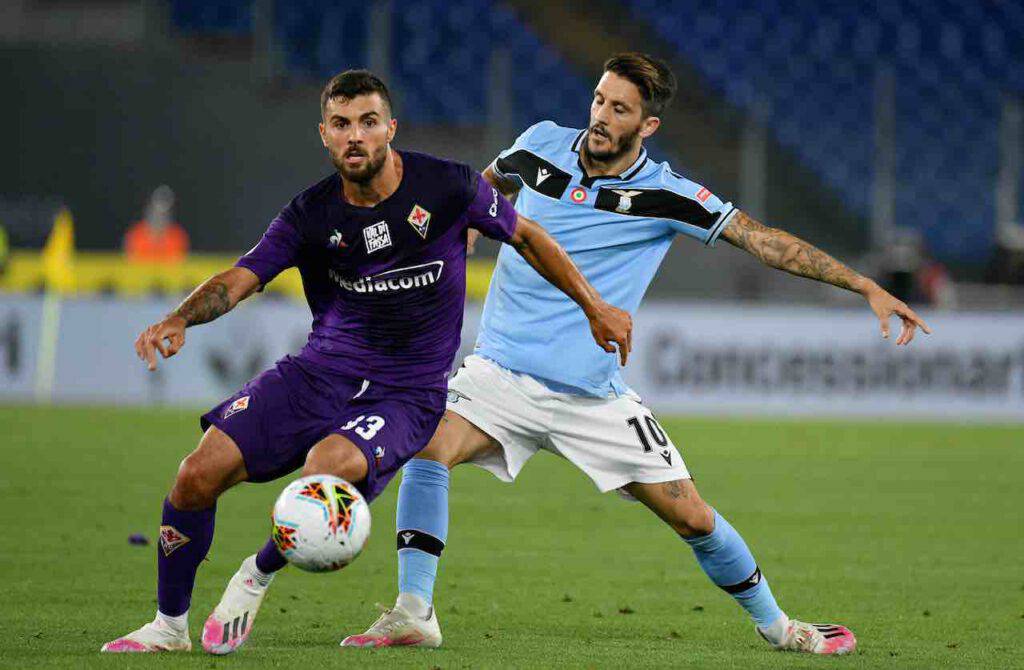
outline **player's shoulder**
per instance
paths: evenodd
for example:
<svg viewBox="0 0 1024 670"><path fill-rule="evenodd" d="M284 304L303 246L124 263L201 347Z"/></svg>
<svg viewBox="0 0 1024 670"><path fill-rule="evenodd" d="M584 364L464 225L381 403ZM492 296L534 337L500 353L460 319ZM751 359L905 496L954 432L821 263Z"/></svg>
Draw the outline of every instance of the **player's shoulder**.
<svg viewBox="0 0 1024 670"><path fill-rule="evenodd" d="M478 173L470 166L464 163L420 152L400 150L403 163L403 173L412 177L422 188L433 190L439 193L465 195L475 184Z"/></svg>
<svg viewBox="0 0 1024 670"><path fill-rule="evenodd" d="M283 208L279 217L285 219L298 226L302 225L311 215L315 215L318 210L330 201L332 194L336 194L340 188L340 177L335 171L319 181L297 193Z"/></svg>
<svg viewBox="0 0 1024 670"><path fill-rule="evenodd" d="M679 171L673 169L667 161L653 164L653 169L645 171L644 180L645 186L663 189L680 196L693 200L703 201L711 193L708 189Z"/></svg>
<svg viewBox="0 0 1024 670"><path fill-rule="evenodd" d="M520 135L515 144L520 148L530 150L536 153L551 153L559 151L572 151L575 141L583 134L583 130L561 126L550 120L543 120L529 127Z"/></svg>

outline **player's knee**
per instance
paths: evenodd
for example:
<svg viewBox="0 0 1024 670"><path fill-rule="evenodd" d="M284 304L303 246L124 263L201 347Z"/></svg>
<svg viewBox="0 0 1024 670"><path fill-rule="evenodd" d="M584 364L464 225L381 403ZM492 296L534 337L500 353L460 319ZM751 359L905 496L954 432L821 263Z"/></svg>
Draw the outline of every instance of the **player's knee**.
<svg viewBox="0 0 1024 670"><path fill-rule="evenodd" d="M206 509L212 506L221 492L219 484L220 477L212 472L208 462L195 452L184 458L181 463L172 489L169 496L170 503L178 510L193 510Z"/></svg>
<svg viewBox="0 0 1024 670"><path fill-rule="evenodd" d="M493 447L491 439L467 420L452 412L446 412L427 446L417 454L415 458L439 462L450 469L461 463L473 460L476 456Z"/></svg>
<svg viewBox="0 0 1024 670"><path fill-rule="evenodd" d="M684 538L698 537L710 534L714 529L714 514L711 508L702 500L698 498L678 508L670 523L675 531Z"/></svg>
<svg viewBox="0 0 1024 670"><path fill-rule="evenodd" d="M365 479L368 469L366 457L354 444L335 435L336 439L323 441L314 446L308 454L303 469L303 476L318 474L325 474L337 476L354 483Z"/></svg>

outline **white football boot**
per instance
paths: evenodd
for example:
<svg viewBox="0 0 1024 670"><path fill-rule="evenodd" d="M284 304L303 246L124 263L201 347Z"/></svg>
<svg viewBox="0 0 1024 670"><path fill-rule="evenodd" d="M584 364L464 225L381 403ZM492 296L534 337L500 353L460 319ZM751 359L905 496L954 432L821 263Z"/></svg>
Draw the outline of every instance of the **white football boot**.
<svg viewBox="0 0 1024 670"><path fill-rule="evenodd" d="M374 648L394 646L412 646L432 648L441 647L442 637L434 607L428 607L428 614L422 617L414 615L403 602L404 593L393 608L387 608L379 604L376 605L383 613L364 633L345 637L340 646L355 647L369 647Z"/></svg>
<svg viewBox="0 0 1024 670"><path fill-rule="evenodd" d="M777 644L772 642L760 629L755 626L756 631L777 649L782 650L824 655L841 655L853 652L856 647L856 638L850 630L843 626L835 624L812 624L790 619L787 625L781 641Z"/></svg>
<svg viewBox="0 0 1024 670"><path fill-rule="evenodd" d="M206 652L217 655L222 655L232 653L244 644L251 633L256 615L266 594L273 575L263 584L257 579L256 556L252 555L245 559L239 569L231 579L220 601L203 625L202 646Z"/></svg>
<svg viewBox="0 0 1024 670"><path fill-rule="evenodd" d="M100 651L106 653L147 653L169 651L190 651L192 647L187 628L180 630L173 628L159 614L153 621L134 631L124 636L104 644Z"/></svg>

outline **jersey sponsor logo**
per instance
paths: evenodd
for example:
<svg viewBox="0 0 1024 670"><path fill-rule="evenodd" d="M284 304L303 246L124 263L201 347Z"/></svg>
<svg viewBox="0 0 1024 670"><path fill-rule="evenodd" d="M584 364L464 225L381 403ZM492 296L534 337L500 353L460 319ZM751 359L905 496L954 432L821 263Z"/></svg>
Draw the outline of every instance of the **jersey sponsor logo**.
<svg viewBox="0 0 1024 670"><path fill-rule="evenodd" d="M389 228L386 221L381 221L363 229L363 234L368 254L373 253L382 249L392 246Z"/></svg>
<svg viewBox="0 0 1024 670"><path fill-rule="evenodd" d="M553 199L561 199L572 178L570 173L559 168L549 161L528 150L520 149L497 159L496 166L499 172L506 176L516 176L530 189Z"/></svg>
<svg viewBox="0 0 1024 670"><path fill-rule="evenodd" d="M225 411L222 418L226 419L239 412L246 410L249 406L250 396L244 396L233 401L229 407Z"/></svg>
<svg viewBox="0 0 1024 670"><path fill-rule="evenodd" d="M348 245L344 242L342 233L335 228L329 238L329 246L336 249L346 248Z"/></svg>
<svg viewBox="0 0 1024 670"><path fill-rule="evenodd" d="M583 203L587 199L587 194L586 190L581 187L577 187L572 190L570 194L570 198L574 203L579 204Z"/></svg>
<svg viewBox="0 0 1024 670"><path fill-rule="evenodd" d="M416 203L410 213L407 220L422 238L426 240L431 213Z"/></svg>
<svg viewBox="0 0 1024 670"><path fill-rule="evenodd" d="M621 213L629 212L632 206L632 198L637 196L643 193L643 191L631 190L624 190L612 189L612 192L620 196L620 200L616 206L615 210Z"/></svg>
<svg viewBox="0 0 1024 670"><path fill-rule="evenodd" d="M697 192L695 197L699 202L704 203L708 200L712 193L705 187L701 187L699 191Z"/></svg>
<svg viewBox="0 0 1024 670"><path fill-rule="evenodd" d="M160 545L165 557L170 556L174 551L190 541L190 538L180 532L172 526L163 524L160 528Z"/></svg>
<svg viewBox="0 0 1024 670"><path fill-rule="evenodd" d="M708 206L692 196L688 197L667 189L637 189L629 191L602 186L598 191L593 208L629 216L668 219L679 221L706 230L711 230L719 219L719 212L709 210ZM628 208L624 208L623 196L628 193Z"/></svg>
<svg viewBox="0 0 1024 670"><path fill-rule="evenodd" d="M343 289L352 292L362 294L387 293L427 287L433 285L441 278L444 265L444 261L435 261L428 263L386 271L373 276L361 278L357 280L350 280L342 276L333 269L329 270L329 277Z"/></svg>

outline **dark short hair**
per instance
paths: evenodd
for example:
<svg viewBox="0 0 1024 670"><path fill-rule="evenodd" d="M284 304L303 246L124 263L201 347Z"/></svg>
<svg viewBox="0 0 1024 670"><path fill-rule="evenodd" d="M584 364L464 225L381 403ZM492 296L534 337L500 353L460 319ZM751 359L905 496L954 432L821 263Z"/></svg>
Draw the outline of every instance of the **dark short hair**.
<svg viewBox="0 0 1024 670"><path fill-rule="evenodd" d="M368 70L362 69L345 71L332 77L323 88L321 95L321 115L325 113L328 101L335 98L346 99L352 99L361 95L379 94L386 105L390 114L392 109L392 101L387 87L381 79Z"/></svg>
<svg viewBox="0 0 1024 670"><path fill-rule="evenodd" d="M644 116L660 116L676 92L676 79L670 68L664 61L643 53L635 52L616 53L604 63L604 72L612 72L632 82L639 90L643 103Z"/></svg>

